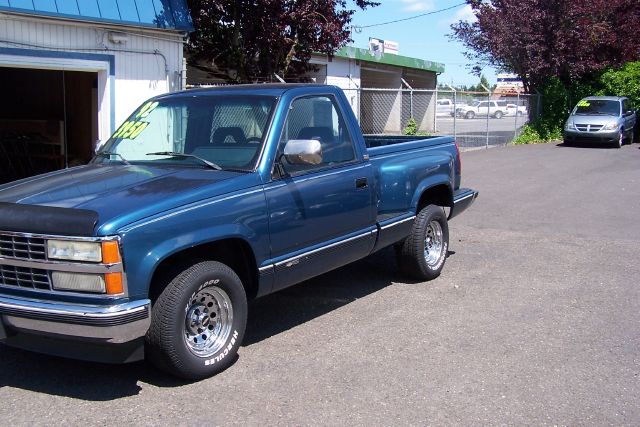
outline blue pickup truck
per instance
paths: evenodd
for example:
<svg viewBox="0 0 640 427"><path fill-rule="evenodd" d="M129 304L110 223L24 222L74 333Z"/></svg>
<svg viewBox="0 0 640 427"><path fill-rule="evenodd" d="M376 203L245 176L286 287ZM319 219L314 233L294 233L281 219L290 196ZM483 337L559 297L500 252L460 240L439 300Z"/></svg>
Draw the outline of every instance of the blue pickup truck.
<svg viewBox="0 0 640 427"><path fill-rule="evenodd" d="M477 192L461 188L461 162L457 146L451 137L363 136L348 101L339 88L321 85L249 85L166 94L147 101L114 133L89 164L18 181L0 186L0 340L8 345L49 354L113 363L135 361L146 357L159 368L177 376L193 379L209 377L231 365L241 345L247 318L247 301L279 290L355 261L388 246L395 246L400 271L414 279L427 280L437 277L445 264L449 241L448 220L465 210L477 196Z"/></svg>

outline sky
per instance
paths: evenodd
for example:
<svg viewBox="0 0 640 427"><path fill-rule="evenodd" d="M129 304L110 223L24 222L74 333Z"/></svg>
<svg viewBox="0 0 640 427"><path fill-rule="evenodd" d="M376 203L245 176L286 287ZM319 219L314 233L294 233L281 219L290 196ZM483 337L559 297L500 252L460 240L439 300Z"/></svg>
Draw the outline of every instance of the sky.
<svg viewBox="0 0 640 427"><path fill-rule="evenodd" d="M362 28L361 32L354 31L352 37L354 41L352 45L363 48L368 48L368 42L370 37L399 42L399 55L408 56L443 63L446 71L438 77L438 82L456 85L469 85L479 83L479 78L471 74L468 66L470 62L463 54L466 48L459 42L449 40L447 35L453 33L449 25L460 20L471 20L475 19L469 5L462 5L451 10L402 22L368 28ZM458 5L465 0L378 0L381 4L374 8L369 8L364 11L357 9L352 21L353 26L365 26L413 16ZM496 83L496 69L486 68L482 71L492 85Z"/></svg>

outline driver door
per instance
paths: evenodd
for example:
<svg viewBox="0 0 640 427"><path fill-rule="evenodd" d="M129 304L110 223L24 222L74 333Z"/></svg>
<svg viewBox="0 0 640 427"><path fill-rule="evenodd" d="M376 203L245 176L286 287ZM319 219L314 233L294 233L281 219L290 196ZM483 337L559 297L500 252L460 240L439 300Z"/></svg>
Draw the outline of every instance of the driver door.
<svg viewBox="0 0 640 427"><path fill-rule="evenodd" d="M269 216L272 258L275 262L275 290L283 288L366 256L371 250L375 242L375 210L373 192L373 174L371 164L359 157L337 101L331 94L296 98L291 104L279 144L277 159L285 176L276 176L265 187ZM322 162L317 165L294 165L288 163L282 154L286 143L293 139L319 140L322 148Z"/></svg>

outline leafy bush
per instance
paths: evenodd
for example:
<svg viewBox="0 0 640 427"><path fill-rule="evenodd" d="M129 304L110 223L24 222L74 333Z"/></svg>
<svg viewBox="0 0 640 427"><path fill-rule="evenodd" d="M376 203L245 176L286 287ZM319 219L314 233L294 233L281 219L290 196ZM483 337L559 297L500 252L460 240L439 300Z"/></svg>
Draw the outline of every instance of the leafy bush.
<svg viewBox="0 0 640 427"><path fill-rule="evenodd" d="M416 120L412 117L410 118L409 118L403 131L404 136L405 135L410 135L412 136L417 134L418 128Z"/></svg>
<svg viewBox="0 0 640 427"><path fill-rule="evenodd" d="M521 133L513 142L515 145L544 143L552 141L562 140L563 136L562 125L559 125L553 121L542 119L537 119L523 126Z"/></svg>
<svg viewBox="0 0 640 427"><path fill-rule="evenodd" d="M418 129L418 125L416 120L412 117L410 118L409 118L403 131L403 134L409 136L429 136L432 134L425 132L419 132Z"/></svg>

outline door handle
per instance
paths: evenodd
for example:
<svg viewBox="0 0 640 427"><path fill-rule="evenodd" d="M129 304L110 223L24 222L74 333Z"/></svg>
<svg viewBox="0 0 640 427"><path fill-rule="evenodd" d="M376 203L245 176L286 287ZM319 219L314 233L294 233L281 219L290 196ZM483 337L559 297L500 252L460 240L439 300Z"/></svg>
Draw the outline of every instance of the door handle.
<svg viewBox="0 0 640 427"><path fill-rule="evenodd" d="M355 180L355 185L357 189L365 188L369 187L368 186L367 178L359 178Z"/></svg>

